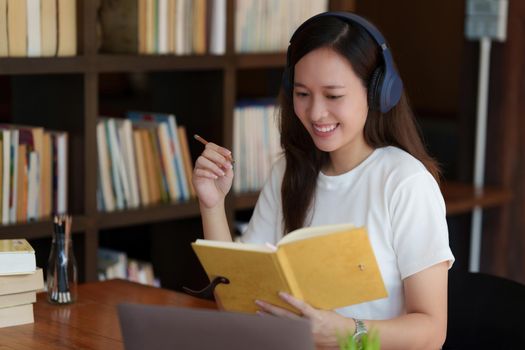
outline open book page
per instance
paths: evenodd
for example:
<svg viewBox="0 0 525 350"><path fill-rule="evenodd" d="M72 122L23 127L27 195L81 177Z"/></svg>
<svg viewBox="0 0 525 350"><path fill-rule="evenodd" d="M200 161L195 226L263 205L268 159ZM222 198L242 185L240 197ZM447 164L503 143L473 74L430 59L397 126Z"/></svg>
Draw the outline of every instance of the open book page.
<svg viewBox="0 0 525 350"><path fill-rule="evenodd" d="M302 298L316 308L328 310L382 298L387 296L387 294L377 262L366 232L365 228L353 228L330 234L320 235L283 244L279 246L279 253L282 258L286 273L294 290L299 290Z"/></svg>
<svg viewBox="0 0 525 350"><path fill-rule="evenodd" d="M265 252L270 253L276 251L269 246L265 245L248 243L220 241L213 240L197 239L196 244L201 246L218 247L227 249L231 249L248 251L261 252Z"/></svg>
<svg viewBox="0 0 525 350"><path fill-rule="evenodd" d="M283 302L278 295L279 290L291 293L289 285L278 262L277 254L273 252L256 251L239 248L245 245L241 243L221 242L227 244L201 244L197 242L192 245L210 280L220 276L226 277L230 282L229 284L219 284L215 290L215 294L225 310L254 313L258 308L254 299L260 299L290 309L290 306ZM271 250L263 246L250 245L256 247ZM231 249L232 245L241 249Z"/></svg>
<svg viewBox="0 0 525 350"><path fill-rule="evenodd" d="M316 236L327 235L332 234L338 232L351 230L355 228L354 224L344 223L346 224L322 225L324 226L307 227L298 229L291 232L282 238L278 243L279 246L285 244L299 240L305 239Z"/></svg>

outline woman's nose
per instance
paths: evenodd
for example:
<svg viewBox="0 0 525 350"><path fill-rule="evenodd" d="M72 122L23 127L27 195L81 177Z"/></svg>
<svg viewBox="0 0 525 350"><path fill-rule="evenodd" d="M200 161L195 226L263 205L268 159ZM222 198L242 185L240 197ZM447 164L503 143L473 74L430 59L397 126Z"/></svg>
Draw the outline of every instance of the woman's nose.
<svg viewBox="0 0 525 350"><path fill-rule="evenodd" d="M311 105L310 110L310 119L314 121L319 120L327 116L328 115L328 111L327 110L326 105L322 99L316 98L314 98Z"/></svg>

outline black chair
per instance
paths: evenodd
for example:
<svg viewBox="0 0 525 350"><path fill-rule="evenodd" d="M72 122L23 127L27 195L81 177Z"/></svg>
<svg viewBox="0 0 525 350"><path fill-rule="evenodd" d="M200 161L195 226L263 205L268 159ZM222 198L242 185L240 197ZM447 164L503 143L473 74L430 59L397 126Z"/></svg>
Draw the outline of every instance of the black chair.
<svg viewBox="0 0 525 350"><path fill-rule="evenodd" d="M509 349L525 349L525 285L502 278L480 273L455 272L451 271L449 278L448 323L447 339L442 349L496 349L500 350Z"/></svg>

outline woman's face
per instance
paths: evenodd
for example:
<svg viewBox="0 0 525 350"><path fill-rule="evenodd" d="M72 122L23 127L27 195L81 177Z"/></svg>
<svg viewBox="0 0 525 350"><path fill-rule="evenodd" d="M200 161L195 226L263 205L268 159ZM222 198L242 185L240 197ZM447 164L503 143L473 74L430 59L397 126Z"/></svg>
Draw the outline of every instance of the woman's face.
<svg viewBox="0 0 525 350"><path fill-rule="evenodd" d="M300 59L295 66L293 96L294 110L316 145L321 151L343 153L366 148L363 131L368 112L367 91L359 77L355 74L349 61L330 48L325 47L311 51Z"/></svg>

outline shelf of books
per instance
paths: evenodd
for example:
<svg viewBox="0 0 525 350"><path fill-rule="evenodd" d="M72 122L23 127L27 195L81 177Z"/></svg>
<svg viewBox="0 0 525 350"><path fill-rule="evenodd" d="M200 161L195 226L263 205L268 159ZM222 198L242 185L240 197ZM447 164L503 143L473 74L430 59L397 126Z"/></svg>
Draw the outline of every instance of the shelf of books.
<svg viewBox="0 0 525 350"><path fill-rule="evenodd" d="M159 251L150 252L161 264L171 265L176 248L183 252L177 256L190 256L192 247L179 237L189 240L200 236L199 207L190 183L193 164L203 145L187 142L195 132L214 142L232 147L236 174L231 194L233 206L228 206L228 218L233 218L236 210L250 212L274 162L280 153L275 115L275 100L290 35L295 27L312 14L327 10L347 10L354 7L354 1L309 1L165 0L142 1L0 0L0 74L8 93L0 95L0 120L43 127L67 133L66 164L58 166L58 149L39 150L40 141L33 141L33 149L20 134L18 141L1 141L0 188L0 238L25 238L43 241L52 235L51 214L73 212L73 232L83 233L83 260L92 263L97 261L100 237L111 238L119 230L168 231L161 235L167 256L157 258ZM443 189L449 215L469 212L475 204L485 207L506 203L510 197L508 192L489 188L477 195L471 186L445 183ZM119 276L155 283L151 266L127 261ZM86 280L98 279L95 266L85 266ZM108 257L102 265L99 270L105 270L116 258ZM118 79L132 81L129 85L118 85ZM69 177L60 172L65 166L69 171ZM42 94L37 104L30 99ZM155 266L156 273L167 266Z"/></svg>
<svg viewBox="0 0 525 350"><path fill-rule="evenodd" d="M51 0L33 1L7 0L0 0L0 57L34 57L75 56L77 52L77 1L61 0L55 1Z"/></svg>
<svg viewBox="0 0 525 350"><path fill-rule="evenodd" d="M234 206L236 210L245 210L253 208L255 205L259 196L259 191L252 191L254 192L236 193L234 199Z"/></svg>
<svg viewBox="0 0 525 350"><path fill-rule="evenodd" d="M494 207L508 203L512 197L510 191L501 188L486 186L481 190L476 190L471 184L455 182L447 182L442 185L442 190L447 209L447 215L454 215L471 212L474 207L478 206L484 208Z"/></svg>

